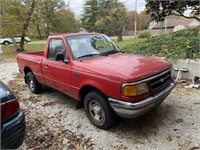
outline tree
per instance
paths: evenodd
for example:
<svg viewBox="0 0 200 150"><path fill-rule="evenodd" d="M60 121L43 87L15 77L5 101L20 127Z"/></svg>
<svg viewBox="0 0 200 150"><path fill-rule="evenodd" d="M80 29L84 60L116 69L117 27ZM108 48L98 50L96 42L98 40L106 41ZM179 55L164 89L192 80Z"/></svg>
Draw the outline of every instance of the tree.
<svg viewBox="0 0 200 150"><path fill-rule="evenodd" d="M82 27L91 32L93 31L96 32L102 32L110 35L111 34L117 34L118 36L118 40L121 41L122 39L122 33L123 29L125 26L127 17L126 16L126 10L123 4L119 2L117 1L119 0L87 0L84 5L84 10L82 15L81 20Z"/></svg>
<svg viewBox="0 0 200 150"><path fill-rule="evenodd" d="M151 19L151 17L147 14L145 10L143 11L142 11L138 14L137 12L133 11L128 11L128 20L127 29L130 30L134 30L135 22L135 15L137 15L137 29L139 30L143 30L148 28L149 23Z"/></svg>
<svg viewBox="0 0 200 150"><path fill-rule="evenodd" d="M141 30L147 29L151 20L151 17L147 14L145 10L143 11L142 11L139 13L137 27L138 25L138 29Z"/></svg>
<svg viewBox="0 0 200 150"><path fill-rule="evenodd" d="M91 32L96 30L95 25L96 20L98 19L99 13L98 0L87 0L84 5L83 9L83 13L81 19L81 23L82 27L86 29L87 31Z"/></svg>
<svg viewBox="0 0 200 150"><path fill-rule="evenodd" d="M54 20L56 17L56 13L60 11L65 9L66 6L64 0L40 0L38 4L37 10L35 16L36 14L36 16L38 20L38 17L41 23L39 26L43 26L41 27L45 30L46 38L49 34L53 33L54 26L53 23L54 25ZM36 21L37 23L37 20Z"/></svg>
<svg viewBox="0 0 200 150"><path fill-rule="evenodd" d="M6 0L2 1L2 9L1 18L2 22L1 23L4 37L5 36L9 36L13 39L14 45L17 51L24 51L24 39L26 35L26 33L29 27L32 17L32 15L35 9L37 2L37 0ZM13 37L17 34L19 34L21 35L21 39L20 46L18 47Z"/></svg>
<svg viewBox="0 0 200 150"><path fill-rule="evenodd" d="M165 17L170 15L174 15L181 16L187 18L193 18L199 21L200 21L200 18L199 18L196 16L200 14L200 8L199 1L194 0L188 1L177 1L173 0L163 1L152 1L146 0L146 11L152 18L154 20L158 22L159 21L164 21ZM191 10L191 14L193 15L187 16L183 13L187 11L187 10Z"/></svg>
<svg viewBox="0 0 200 150"><path fill-rule="evenodd" d="M76 19L74 14L67 5L66 5L64 0L40 0L37 5L36 10L34 14L33 21L33 26L31 27L32 33L36 33L38 38L47 37L51 34L54 33L62 33L75 32L77 28L78 24L78 22Z"/></svg>
<svg viewBox="0 0 200 150"><path fill-rule="evenodd" d="M56 12L55 17L53 20L53 32L58 33L66 33L75 32L77 28L78 24L78 22L75 18L74 13L69 9L66 9L62 10L58 12Z"/></svg>
<svg viewBox="0 0 200 150"><path fill-rule="evenodd" d="M112 8L109 12L107 16L101 17L96 21L95 26L97 26L100 30L104 32L108 32L117 33L118 38L117 41L120 42L118 41L123 41L122 37L123 27L124 29L126 22L127 24L127 16L126 12L127 12L125 7L119 7L115 8Z"/></svg>
<svg viewBox="0 0 200 150"><path fill-rule="evenodd" d="M127 14L128 21L127 26L127 28L130 32L130 30L134 30L135 22L135 15L137 15L137 19L138 21L139 14L135 11L128 11Z"/></svg>

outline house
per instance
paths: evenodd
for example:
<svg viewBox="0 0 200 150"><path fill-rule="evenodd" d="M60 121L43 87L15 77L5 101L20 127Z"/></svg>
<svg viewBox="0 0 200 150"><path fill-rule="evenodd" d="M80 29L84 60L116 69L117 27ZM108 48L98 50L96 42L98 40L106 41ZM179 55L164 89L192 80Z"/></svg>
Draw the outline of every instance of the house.
<svg viewBox="0 0 200 150"><path fill-rule="evenodd" d="M149 27L149 29L152 34L152 35L156 36L157 35L165 34L178 31L182 29L193 28L194 28L200 25L200 22L198 20L194 19L189 19L181 17L175 18L170 17L166 17L166 19L162 22L155 23Z"/></svg>

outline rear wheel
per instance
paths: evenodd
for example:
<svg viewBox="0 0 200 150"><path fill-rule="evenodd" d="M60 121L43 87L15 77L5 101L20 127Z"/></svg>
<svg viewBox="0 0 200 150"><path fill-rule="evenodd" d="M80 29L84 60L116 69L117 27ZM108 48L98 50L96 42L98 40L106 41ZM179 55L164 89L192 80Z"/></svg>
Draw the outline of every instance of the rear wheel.
<svg viewBox="0 0 200 150"><path fill-rule="evenodd" d="M93 125L99 128L106 129L112 126L113 126L117 119L117 115L116 114L113 110L108 102L107 98L100 92L98 91L93 91L89 93L88 93L85 98L84 101L84 107L87 115L89 119Z"/></svg>
<svg viewBox="0 0 200 150"><path fill-rule="evenodd" d="M8 41L4 41L3 43L6 47L7 46L10 44Z"/></svg>
<svg viewBox="0 0 200 150"><path fill-rule="evenodd" d="M29 88L31 92L37 94L42 92L42 84L39 83L32 72L28 72L26 76L26 81Z"/></svg>

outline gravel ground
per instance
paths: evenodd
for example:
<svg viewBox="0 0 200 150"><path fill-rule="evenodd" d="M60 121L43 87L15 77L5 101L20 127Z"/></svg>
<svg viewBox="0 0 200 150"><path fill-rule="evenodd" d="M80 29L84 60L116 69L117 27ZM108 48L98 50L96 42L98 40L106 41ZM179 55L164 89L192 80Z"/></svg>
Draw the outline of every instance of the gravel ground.
<svg viewBox="0 0 200 150"><path fill-rule="evenodd" d="M23 81L23 76L19 74L17 64L13 61L7 61L6 63L1 61L0 66L0 80L8 85L19 99L20 104L26 115L27 133L24 144L19 149L79 149L118 149L149 150L153 149L160 150L185 150L200 149L200 90L192 89L186 89L179 85L173 91L160 106L148 113L142 116L132 120L122 120L109 130L101 130L95 127L89 122L83 109L75 110L76 102L69 97L53 89L46 87L43 93L39 95L35 95L30 92Z"/></svg>

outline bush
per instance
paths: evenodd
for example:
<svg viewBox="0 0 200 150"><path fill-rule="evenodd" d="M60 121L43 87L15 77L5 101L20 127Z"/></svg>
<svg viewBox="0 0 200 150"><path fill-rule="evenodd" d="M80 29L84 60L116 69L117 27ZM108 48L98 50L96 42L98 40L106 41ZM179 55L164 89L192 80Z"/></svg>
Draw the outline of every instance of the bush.
<svg viewBox="0 0 200 150"><path fill-rule="evenodd" d="M153 56L164 57L172 61L175 61L179 59L187 59L185 58L192 59L200 59L200 45L199 41L200 37L200 27L196 27L198 28L192 29L182 30L177 32L164 35L157 37L151 37L142 41L136 43L132 43L129 45L124 47L123 50L126 52L145 55L149 56Z"/></svg>
<svg viewBox="0 0 200 150"><path fill-rule="evenodd" d="M151 33L147 31L143 32L138 35L138 38L147 38L151 37Z"/></svg>

